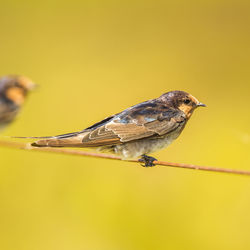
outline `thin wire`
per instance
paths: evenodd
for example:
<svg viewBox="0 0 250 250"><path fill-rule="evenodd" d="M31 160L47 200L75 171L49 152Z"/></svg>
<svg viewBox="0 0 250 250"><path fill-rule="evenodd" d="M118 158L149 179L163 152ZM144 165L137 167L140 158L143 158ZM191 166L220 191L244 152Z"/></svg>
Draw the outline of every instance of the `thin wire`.
<svg viewBox="0 0 250 250"><path fill-rule="evenodd" d="M115 160L122 160L120 157L113 155L104 154L100 153L88 152L80 150L65 148L40 147L33 147L28 144L16 142L4 141L0 140L0 147L3 147L19 149L32 151L45 152L61 154L80 156L91 157L108 159ZM240 175L249 175L250 177L250 171L231 169L220 168L214 167L205 166L201 166L190 164L177 163L169 162L158 161L154 161L155 166L156 165L172 167L206 171L225 173L235 174ZM138 160L129 160L129 162L140 163Z"/></svg>

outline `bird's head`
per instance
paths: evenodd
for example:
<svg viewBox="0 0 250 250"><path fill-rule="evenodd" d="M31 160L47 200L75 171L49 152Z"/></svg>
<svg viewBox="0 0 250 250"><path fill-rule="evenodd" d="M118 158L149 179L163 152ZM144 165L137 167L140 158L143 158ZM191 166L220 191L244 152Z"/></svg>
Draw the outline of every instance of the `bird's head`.
<svg viewBox="0 0 250 250"><path fill-rule="evenodd" d="M0 90L1 94L5 96L5 98L6 98L11 101L17 105L22 105L28 93L36 87L36 84L35 84L28 78L24 76L20 76L10 75L9 76L5 76L0 78Z"/></svg>
<svg viewBox="0 0 250 250"><path fill-rule="evenodd" d="M167 104L184 112L187 116L188 117L190 117L194 110L198 107L206 107L206 105L198 101L195 97L188 93L183 91L171 91L164 94L160 97L160 100L167 103Z"/></svg>

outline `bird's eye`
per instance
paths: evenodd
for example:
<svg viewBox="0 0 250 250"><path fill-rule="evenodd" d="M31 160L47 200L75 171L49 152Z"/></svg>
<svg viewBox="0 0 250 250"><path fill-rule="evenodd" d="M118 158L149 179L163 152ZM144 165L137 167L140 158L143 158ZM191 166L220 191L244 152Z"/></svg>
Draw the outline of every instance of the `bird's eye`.
<svg viewBox="0 0 250 250"><path fill-rule="evenodd" d="M185 104L189 104L190 103L190 99L185 99L184 102Z"/></svg>

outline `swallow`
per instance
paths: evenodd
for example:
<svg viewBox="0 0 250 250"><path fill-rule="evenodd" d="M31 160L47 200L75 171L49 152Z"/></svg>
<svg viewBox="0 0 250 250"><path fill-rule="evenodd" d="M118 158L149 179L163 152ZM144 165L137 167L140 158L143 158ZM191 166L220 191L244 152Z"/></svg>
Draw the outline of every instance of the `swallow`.
<svg viewBox="0 0 250 250"><path fill-rule="evenodd" d="M153 166L156 159L148 155L169 145L180 135L186 124L193 112L198 107L206 107L203 103L199 102L195 97L183 91L170 91L157 98L140 103L114 115L110 116L79 132L75 132L51 137L32 137L40 139L30 145L37 147L76 147L95 148L101 151L109 152L118 155L123 159L133 159L141 157L139 161L143 163L145 167Z"/></svg>
<svg viewBox="0 0 250 250"><path fill-rule="evenodd" d="M35 84L28 78L23 76L11 75L7 75L9 76L4 76L0 78L0 129L4 128L14 120L19 112L30 90L32 90L35 86Z"/></svg>

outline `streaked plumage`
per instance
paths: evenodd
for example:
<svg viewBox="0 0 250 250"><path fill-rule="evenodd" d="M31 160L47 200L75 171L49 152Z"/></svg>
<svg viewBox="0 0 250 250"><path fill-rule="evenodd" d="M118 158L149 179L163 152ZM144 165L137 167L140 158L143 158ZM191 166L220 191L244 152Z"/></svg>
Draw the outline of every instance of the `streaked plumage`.
<svg viewBox="0 0 250 250"><path fill-rule="evenodd" d="M0 78L0 129L4 128L15 119L21 108L29 91L34 88L35 84L29 79L27 77L21 76L10 75L8 76L4 76Z"/></svg>
<svg viewBox="0 0 250 250"><path fill-rule="evenodd" d="M136 158L143 156L151 153L167 146L179 136L196 107L205 106L194 97L186 92L180 91L172 91L162 95L158 98L141 103L131 107L115 115L109 117L79 132L72 133L51 137L43 137L31 145L43 147L81 147L96 148L103 151L108 151L112 153L120 155L124 159ZM152 162L146 162L145 166L153 166Z"/></svg>

